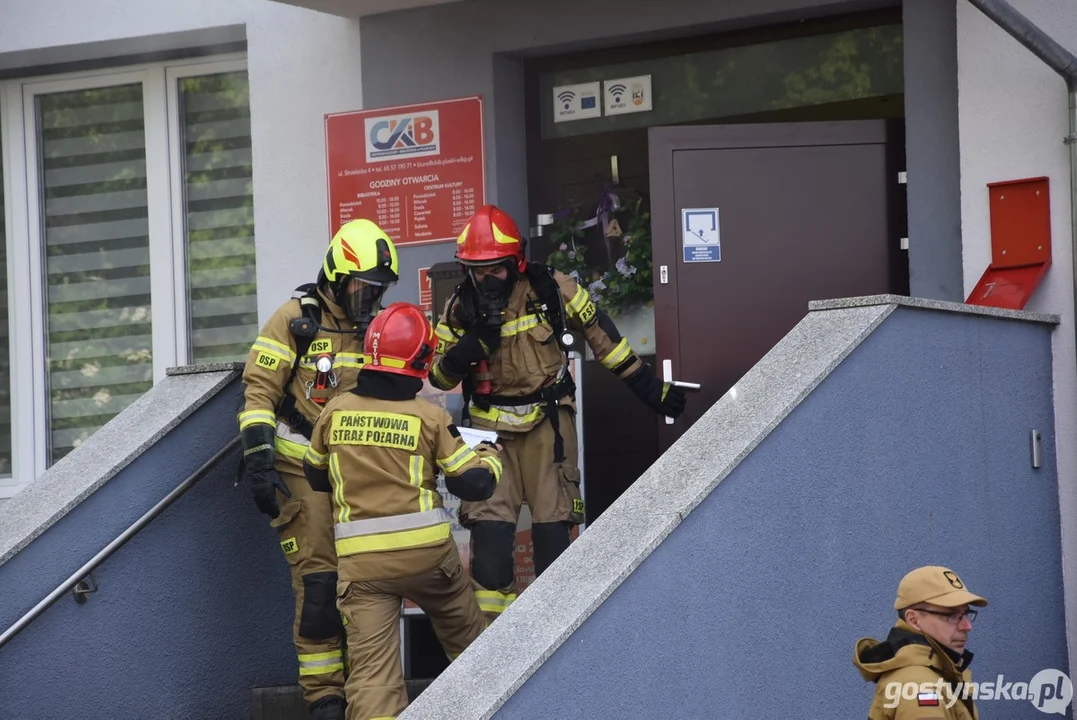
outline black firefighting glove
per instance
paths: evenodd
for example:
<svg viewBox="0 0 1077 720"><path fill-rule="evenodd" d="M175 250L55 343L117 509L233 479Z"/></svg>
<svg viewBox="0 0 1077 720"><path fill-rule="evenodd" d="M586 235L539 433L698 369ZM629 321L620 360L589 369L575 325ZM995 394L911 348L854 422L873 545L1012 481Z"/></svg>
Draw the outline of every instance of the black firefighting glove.
<svg viewBox="0 0 1077 720"><path fill-rule="evenodd" d="M274 467L275 456L274 443L276 429L272 426L259 423L243 430L241 436L244 452L243 459L245 474L249 481L255 504L262 513L272 518L280 516L280 509L277 496L278 490L287 497L292 497L291 493Z"/></svg>
<svg viewBox="0 0 1077 720"><path fill-rule="evenodd" d="M646 404L660 414L666 416L676 418L685 410L686 400L683 390L668 383L657 380L649 364L644 364L639 370L624 379L629 388Z"/></svg>
<svg viewBox="0 0 1077 720"><path fill-rule="evenodd" d="M275 469L268 469L247 474L251 483L251 490L256 505L261 512L271 518L276 518L281 514L277 496L278 490L289 498L293 496Z"/></svg>
<svg viewBox="0 0 1077 720"><path fill-rule="evenodd" d="M442 361L444 369L450 374L460 376L467 374L471 365L488 359L500 343L500 326L480 322L470 328L456 344L447 351Z"/></svg>

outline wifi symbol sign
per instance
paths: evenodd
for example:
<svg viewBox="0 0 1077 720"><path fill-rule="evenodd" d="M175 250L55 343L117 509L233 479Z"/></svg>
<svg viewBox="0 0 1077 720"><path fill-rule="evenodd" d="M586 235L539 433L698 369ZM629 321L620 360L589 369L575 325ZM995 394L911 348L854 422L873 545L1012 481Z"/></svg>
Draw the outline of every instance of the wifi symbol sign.
<svg viewBox="0 0 1077 720"><path fill-rule="evenodd" d="M569 110L575 97L575 92L566 90L558 94L557 98L563 105L565 111Z"/></svg>
<svg viewBox="0 0 1077 720"><path fill-rule="evenodd" d="M615 103L620 103L623 96L627 89L624 84L619 83L609 86L608 91L611 95Z"/></svg>

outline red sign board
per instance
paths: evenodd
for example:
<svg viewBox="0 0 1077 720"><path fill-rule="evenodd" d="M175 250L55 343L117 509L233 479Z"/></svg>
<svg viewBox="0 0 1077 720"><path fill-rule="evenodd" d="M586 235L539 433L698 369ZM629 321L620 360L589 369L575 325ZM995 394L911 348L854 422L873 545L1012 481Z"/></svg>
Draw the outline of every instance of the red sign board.
<svg viewBox="0 0 1077 720"><path fill-rule="evenodd" d="M397 245L432 243L456 239L469 217L485 203L485 172L482 98L478 96L436 102L325 115L330 234L350 220L364 217L378 224Z"/></svg>
<svg viewBox="0 0 1077 720"><path fill-rule="evenodd" d="M429 267L418 269L419 295L419 305L422 310L427 313L432 313L433 309L432 287L428 273Z"/></svg>

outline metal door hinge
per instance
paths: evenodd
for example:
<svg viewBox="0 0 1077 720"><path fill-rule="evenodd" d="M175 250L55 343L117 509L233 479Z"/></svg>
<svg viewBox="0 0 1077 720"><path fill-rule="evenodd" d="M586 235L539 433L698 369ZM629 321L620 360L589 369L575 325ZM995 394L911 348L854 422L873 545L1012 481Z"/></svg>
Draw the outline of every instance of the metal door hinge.
<svg viewBox="0 0 1077 720"><path fill-rule="evenodd" d="M1034 429L1030 431L1030 442L1031 464L1032 468L1040 468L1042 465L1042 435L1038 430Z"/></svg>
<svg viewBox="0 0 1077 720"><path fill-rule="evenodd" d="M898 173L898 180L899 184L907 184L907 172L902 171Z"/></svg>

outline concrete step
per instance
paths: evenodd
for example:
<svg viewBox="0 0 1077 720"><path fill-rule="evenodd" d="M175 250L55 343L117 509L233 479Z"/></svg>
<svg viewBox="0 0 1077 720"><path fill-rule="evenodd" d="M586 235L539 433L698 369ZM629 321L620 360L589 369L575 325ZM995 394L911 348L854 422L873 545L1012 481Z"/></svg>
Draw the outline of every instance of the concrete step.
<svg viewBox="0 0 1077 720"><path fill-rule="evenodd" d="M251 720L309 720L309 714L299 686L265 687L252 689L251 706ZM413 679L406 681L409 701L413 701L433 680L429 679Z"/></svg>

